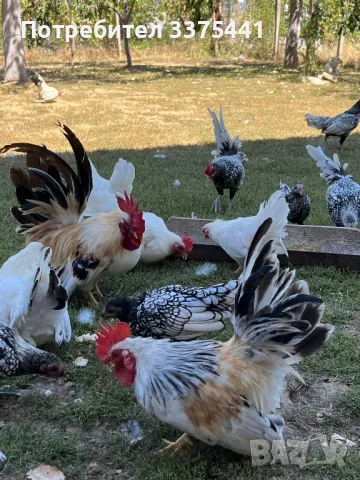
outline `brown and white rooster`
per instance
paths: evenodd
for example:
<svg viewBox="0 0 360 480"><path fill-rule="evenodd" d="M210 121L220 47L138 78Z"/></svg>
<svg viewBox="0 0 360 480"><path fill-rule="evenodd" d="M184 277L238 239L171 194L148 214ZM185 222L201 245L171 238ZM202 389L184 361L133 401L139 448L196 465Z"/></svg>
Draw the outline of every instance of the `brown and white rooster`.
<svg viewBox="0 0 360 480"><path fill-rule="evenodd" d="M12 207L11 212L20 225L16 230L22 233L27 233L27 242L38 241L52 249L52 265L58 267L71 263L76 281L65 287L70 295L77 283L81 290L87 293L91 301L97 305L93 293L101 295L96 284L101 278L123 274L134 268L140 259L142 238L146 226L141 213L131 197L117 198L118 210L81 221L82 214L85 209L92 186L91 166L86 152L80 141L67 126L59 124L74 153L77 167L77 174L61 157L42 146L26 143L15 143L2 147L0 154L10 150L26 153L28 172L13 167L10 172L11 179L16 188L16 193L20 206Z"/></svg>
<svg viewBox="0 0 360 480"><path fill-rule="evenodd" d="M308 285L303 281L294 282L295 271L281 271L273 243L272 218L266 218L258 228L251 243L240 280L241 284L235 300L234 335L227 343L214 340L179 342L146 338L130 338L131 332L129 325L120 322L115 326L101 327L101 332L97 336L97 356L103 364L114 364L114 375L124 387L135 386L135 393L140 404L154 416L186 433L176 442L170 444L167 449L179 450L193 437L210 445L219 445L242 454L250 454L250 440L265 439L269 441L283 439L283 417L274 414L284 388L286 375L293 372L293 365L318 350L330 337L334 329L333 325L320 324L324 309L322 300L309 294Z"/></svg>
<svg viewBox="0 0 360 480"><path fill-rule="evenodd" d="M33 82L38 88L38 99L46 103L50 103L55 101L62 94L57 89L46 84L44 80L41 75L36 72L34 72L30 77Z"/></svg>

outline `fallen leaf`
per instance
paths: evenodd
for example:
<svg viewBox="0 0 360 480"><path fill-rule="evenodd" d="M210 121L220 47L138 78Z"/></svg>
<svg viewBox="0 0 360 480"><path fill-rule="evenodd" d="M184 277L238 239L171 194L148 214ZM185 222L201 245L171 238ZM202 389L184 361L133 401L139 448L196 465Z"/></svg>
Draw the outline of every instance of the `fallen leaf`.
<svg viewBox="0 0 360 480"><path fill-rule="evenodd" d="M65 480L65 476L57 467L53 467L48 465L41 465L34 469L30 470L27 474L27 478L30 480Z"/></svg>

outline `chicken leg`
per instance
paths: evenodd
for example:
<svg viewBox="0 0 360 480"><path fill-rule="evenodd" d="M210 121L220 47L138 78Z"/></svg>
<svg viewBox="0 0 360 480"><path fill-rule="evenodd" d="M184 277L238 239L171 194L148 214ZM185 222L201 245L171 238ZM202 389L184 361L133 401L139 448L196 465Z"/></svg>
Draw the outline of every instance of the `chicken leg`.
<svg viewBox="0 0 360 480"><path fill-rule="evenodd" d="M165 448L161 449L158 453L163 453L169 451L173 453L180 451L186 448L191 445L193 445L193 441L191 436L190 436L186 433L184 433L179 439L174 442L171 442L165 439L164 440L167 445Z"/></svg>
<svg viewBox="0 0 360 480"><path fill-rule="evenodd" d="M96 294L99 298L103 298L104 296L99 289L97 283L95 283L93 292L92 292L94 296Z"/></svg>
<svg viewBox="0 0 360 480"><path fill-rule="evenodd" d="M211 211L214 210L215 213L220 213L221 209L220 199L221 197L222 196L218 195L213 204Z"/></svg>
<svg viewBox="0 0 360 480"><path fill-rule="evenodd" d="M95 298L93 294L93 292L86 292L86 294L88 297L91 304L95 307L96 307L100 304L99 303Z"/></svg>

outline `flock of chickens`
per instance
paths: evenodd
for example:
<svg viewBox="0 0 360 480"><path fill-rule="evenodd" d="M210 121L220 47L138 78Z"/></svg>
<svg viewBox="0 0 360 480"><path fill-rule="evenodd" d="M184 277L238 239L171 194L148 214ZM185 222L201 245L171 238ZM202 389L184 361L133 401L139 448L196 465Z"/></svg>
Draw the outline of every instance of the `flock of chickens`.
<svg viewBox="0 0 360 480"><path fill-rule="evenodd" d="M107 326L101 323L96 342L96 352L101 363L113 365L116 378L126 388L134 384L138 401L150 413L185 432L179 440L168 445L165 449L178 450L195 438L211 445L219 445L242 454L250 454L250 441L254 439L278 440L283 438L284 419L275 413L284 388L286 375L294 371L293 366L322 346L332 335L334 326L320 323L325 308L322 300L310 294L307 283L302 280L295 281L295 271L280 268L278 256L287 252L283 243L287 221L303 224L310 211L310 202L300 183L291 188L281 182L279 190L274 192L254 216L225 221L216 220L203 226L203 234L221 246L242 268L241 277L211 287L187 288L180 285L169 285L127 297L110 299L103 307L101 320L112 319ZM128 273L140 262L158 262L171 255L186 259L193 246L191 239L169 231L161 218L150 212L142 212L131 196L135 166L120 158L109 181L99 175L78 138L66 125L58 124L74 152L76 171L58 155L45 147L28 143L14 143L0 148L0 154L12 150L26 154L27 169L11 168L10 175L19 203L10 210L18 223L17 231L25 234L27 246L5 262L0 270L1 313L0 334L0 377L33 373L56 377L64 375L64 366L57 356L39 348L50 342L69 342L73 334L68 309L68 301L75 289L80 289L95 306L102 296L97 283L104 278ZM206 166L205 173L215 186L218 195L213 205L216 212L220 212L220 200L225 190L229 190L229 206L244 180L246 155L240 151L241 141L228 135L221 108L219 117L211 111L216 142L215 158ZM308 152L320 168L324 177L330 184L327 195L328 210L336 225L354 227L358 223L360 186L348 175L336 156L331 161L320 147L307 146ZM308 122L328 135L340 135L341 143L360 120L360 102L336 119L308 116ZM233 325L233 337L227 342L212 340L191 340L206 333L220 331L230 320Z"/></svg>

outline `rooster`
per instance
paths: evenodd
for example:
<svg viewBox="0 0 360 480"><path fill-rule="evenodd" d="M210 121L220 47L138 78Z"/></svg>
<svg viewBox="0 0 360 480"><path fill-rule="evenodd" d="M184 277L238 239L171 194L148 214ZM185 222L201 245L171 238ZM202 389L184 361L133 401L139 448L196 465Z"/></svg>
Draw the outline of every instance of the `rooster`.
<svg viewBox="0 0 360 480"><path fill-rule="evenodd" d="M358 125L360 121L360 99L347 111L334 117L320 116L315 116L307 113L305 116L308 126L321 130L321 133L325 134L325 144L329 136L340 137L340 145L342 146L349 135Z"/></svg>
<svg viewBox="0 0 360 480"><path fill-rule="evenodd" d="M98 305L94 295L102 296L96 284L100 279L125 273L134 268L140 259L142 239L145 227L141 212L131 197L117 198L118 210L81 221L92 186L92 176L90 162L81 142L67 126L59 124L74 153L77 167L77 173L60 157L43 146L26 143L15 143L2 147L0 154L12 149L26 154L28 173L18 168L12 168L10 173L11 179L16 188L16 192L20 207L14 206L11 212L20 225L16 231L27 234L27 241L38 241L52 249L52 264L58 268L70 262L73 268L73 273L78 282L79 288L86 293L93 304Z"/></svg>
<svg viewBox="0 0 360 480"><path fill-rule="evenodd" d="M275 191L268 200L269 201L262 203L256 216L246 217L241 217L227 221L218 219L205 225L202 230L204 239L211 239L216 243L240 266L242 266L250 246L253 237L256 231L263 221L271 215L273 211L277 212L276 222L278 222L277 231L278 237L274 239L274 243L277 253L288 255L282 240L286 236L285 231L289 209L288 205L281 191Z"/></svg>
<svg viewBox="0 0 360 480"><path fill-rule="evenodd" d="M242 454L250 455L250 440L264 439L268 441L283 439L284 419L271 413L277 408L284 388L286 375L295 371L293 365L317 351L332 335L334 326L320 323L324 309L323 300L309 294L307 283L303 281L294 282L295 272L286 270L281 272L278 259L275 253L274 242L282 234L278 230L278 212L274 210L271 217L264 220L253 237L240 280L241 285L235 298L234 335L227 343L211 340L184 342L146 338L130 338L131 330L127 324L119 322L115 325L101 326L101 332L97 334L97 355L102 364L114 364L114 375L125 388L135 384L135 393L140 404L149 412L161 420L185 432L176 442L169 443L165 450L178 450L184 447L193 437L212 446L218 445Z"/></svg>
<svg viewBox="0 0 360 480"><path fill-rule="evenodd" d="M302 225L310 213L311 207L311 203L309 198L304 192L304 188L303 184L296 184L292 189L286 184L280 181L280 188L289 206L290 210L288 216L288 221L295 224Z"/></svg>
<svg viewBox="0 0 360 480"><path fill-rule="evenodd" d="M143 218L145 222L145 231L143 237L143 242L140 260L145 263L153 263L161 261L171 255L181 258L186 259L193 248L193 242L188 236L184 235L180 236L168 230L163 219L151 212L143 212ZM84 217L88 217L103 213L110 212L118 208L117 206L115 194L128 195L132 192L135 175L135 168L133 164L122 159L119 159L115 166L109 181L100 176L92 162L90 161L93 179L93 188L88 200L87 207L84 212Z"/></svg>
<svg viewBox="0 0 360 480"><path fill-rule="evenodd" d="M356 227L359 222L360 202L360 185L356 183L352 176L346 174L347 163L341 166L338 155L334 153L333 160L325 155L321 147L315 147L308 145L306 147L309 155L314 159L321 172L320 176L326 180L329 185L326 196L327 207L330 216L337 227L348 227L352 228Z"/></svg>
<svg viewBox="0 0 360 480"><path fill-rule="evenodd" d="M61 96L61 92L60 92L55 88L48 85L46 83L42 77L41 75L36 72L34 72L30 77L34 84L37 86L39 95L38 98L42 101L46 103L50 103L54 101L59 97Z"/></svg>
<svg viewBox="0 0 360 480"><path fill-rule="evenodd" d="M236 291L238 287L238 282L234 280L224 284L220 284L205 288L199 287L185 288L180 285L173 285L151 290L125 298L113 298L106 303L102 314L103 318L115 318L128 323L134 336L160 338L172 338L176 340L186 340L197 337L205 333L218 331L224 329L224 321L230 319Z"/></svg>
<svg viewBox="0 0 360 480"><path fill-rule="evenodd" d="M213 183L217 191L218 195L213 204L213 208L217 214L221 210L220 199L224 194L224 190L229 190L229 201L228 210L230 210L234 196L244 181L245 173L243 162L247 160L246 154L240 151L242 144L238 137L231 138L225 126L221 106L220 108L219 120L212 110L208 110L213 120L214 130L216 145L215 158L205 167L205 174Z"/></svg>
<svg viewBox="0 0 360 480"><path fill-rule="evenodd" d="M64 341L69 342L71 337L71 325L67 307L68 295L57 274L54 269L50 267L52 254L51 249L37 242L31 242L22 250L7 260L0 269L0 317L2 322L17 331L25 341L34 346L39 346L52 342L60 343Z"/></svg>
<svg viewBox="0 0 360 480"><path fill-rule="evenodd" d="M64 373L64 368L61 362L55 354L40 350L27 343L15 330L1 323L0 324L0 378L29 374L40 374L49 377L61 377ZM0 392L0 397L5 396L14 395L13 393L5 392Z"/></svg>

